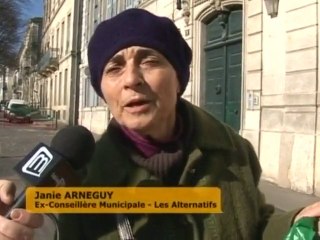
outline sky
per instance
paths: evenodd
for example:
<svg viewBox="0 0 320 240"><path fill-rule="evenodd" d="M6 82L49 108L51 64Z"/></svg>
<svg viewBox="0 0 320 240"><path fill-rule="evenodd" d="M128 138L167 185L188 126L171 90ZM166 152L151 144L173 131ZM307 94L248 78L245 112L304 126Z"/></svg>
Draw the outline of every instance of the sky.
<svg viewBox="0 0 320 240"><path fill-rule="evenodd" d="M43 15L43 0L30 0L30 4L26 5L23 11L24 13L24 19L28 20L29 19L35 17L42 17Z"/></svg>

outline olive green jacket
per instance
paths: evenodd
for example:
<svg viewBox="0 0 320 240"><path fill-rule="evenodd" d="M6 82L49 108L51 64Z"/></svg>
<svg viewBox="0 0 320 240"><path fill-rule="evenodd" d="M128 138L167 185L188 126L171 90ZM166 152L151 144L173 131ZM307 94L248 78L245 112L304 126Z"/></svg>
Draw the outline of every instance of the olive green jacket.
<svg viewBox="0 0 320 240"><path fill-rule="evenodd" d="M295 212L278 215L273 214L274 208L264 202L263 196L257 188L261 173L261 169L256 155L250 143L235 132L229 127L220 122L203 110L183 100L183 115L193 127L191 140L186 146L187 162L179 181L179 185L192 186L216 186L221 188L222 198L222 214L201 214L185 215L186 222L186 232L191 228L187 238L180 235L157 238L156 226L137 239L163 239L218 240L261 240L282 240L289 229ZM130 155L126 146L122 141L118 130L110 126L97 143L95 153L88 170L88 176L84 184L91 186L135 186L144 179L153 178L146 170L138 167L130 159ZM119 239L115 223L114 215L108 214L73 214L61 216L60 222L61 240L79 240L83 239L94 240L115 240ZM135 221L131 222L134 233L139 233L148 221L149 215L142 215Z"/></svg>

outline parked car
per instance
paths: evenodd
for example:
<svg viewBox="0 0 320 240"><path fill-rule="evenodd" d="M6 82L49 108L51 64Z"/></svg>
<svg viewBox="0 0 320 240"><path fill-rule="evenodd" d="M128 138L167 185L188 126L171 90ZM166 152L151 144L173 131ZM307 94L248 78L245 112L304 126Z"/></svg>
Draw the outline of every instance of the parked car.
<svg viewBox="0 0 320 240"><path fill-rule="evenodd" d="M27 103L23 100L19 99L13 99L9 100L6 104L4 111L4 118L7 118L8 119L11 106L13 105L11 104L25 104Z"/></svg>
<svg viewBox="0 0 320 240"><path fill-rule="evenodd" d="M36 113L33 110L29 105L25 104L22 104L14 103L10 106L9 111L8 115L7 113L7 118L9 121L10 122L16 121L23 122L32 123L32 115Z"/></svg>

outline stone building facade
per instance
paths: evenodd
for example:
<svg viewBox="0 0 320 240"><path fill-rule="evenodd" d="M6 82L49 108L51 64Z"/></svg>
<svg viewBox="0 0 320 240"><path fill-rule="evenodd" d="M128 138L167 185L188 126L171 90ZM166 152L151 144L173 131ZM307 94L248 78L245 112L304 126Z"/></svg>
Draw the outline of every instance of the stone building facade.
<svg viewBox="0 0 320 240"><path fill-rule="evenodd" d="M79 72L80 54L80 38L82 27L82 0L68 1L70 0L46 0L44 3L44 15L41 52L42 56L38 64L38 73L42 76L39 80L38 88L41 105L56 113L59 122L72 125L77 124L78 114Z"/></svg>
<svg viewBox="0 0 320 240"><path fill-rule="evenodd" d="M279 9L277 17L271 18L267 15L263 1L257 0L246 0L244 6L244 57L243 73L244 77L243 86L244 86L242 135L248 138L254 143L259 155L265 178L281 186L303 192L320 194L320 174L319 170L320 158L318 134L319 130L318 106L319 86L318 82L319 68L319 4L317 0L296 1L279 1ZM250 107L249 93L259 100L256 106Z"/></svg>

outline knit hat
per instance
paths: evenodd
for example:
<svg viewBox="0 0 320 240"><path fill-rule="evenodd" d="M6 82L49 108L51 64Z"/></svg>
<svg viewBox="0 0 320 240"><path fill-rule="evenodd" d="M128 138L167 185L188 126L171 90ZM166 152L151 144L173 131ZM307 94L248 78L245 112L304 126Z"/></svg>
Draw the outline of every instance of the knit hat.
<svg viewBox="0 0 320 240"><path fill-rule="evenodd" d="M88 47L88 59L91 78L91 84L99 96L103 98L100 85L104 68L108 61L120 50L132 46L139 46L153 49L164 55L174 68L177 74L181 89L180 96L184 91L188 82L190 74L189 66L192 58L192 53L190 48L184 39L176 26L169 18L157 16L145 10L136 8L132 8L124 11L113 17L104 21L99 24L90 40Z"/></svg>

